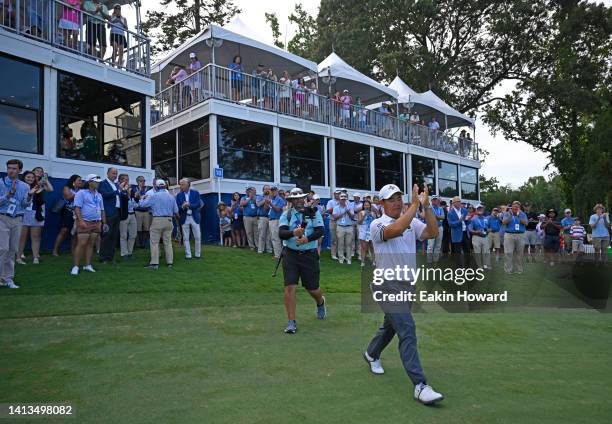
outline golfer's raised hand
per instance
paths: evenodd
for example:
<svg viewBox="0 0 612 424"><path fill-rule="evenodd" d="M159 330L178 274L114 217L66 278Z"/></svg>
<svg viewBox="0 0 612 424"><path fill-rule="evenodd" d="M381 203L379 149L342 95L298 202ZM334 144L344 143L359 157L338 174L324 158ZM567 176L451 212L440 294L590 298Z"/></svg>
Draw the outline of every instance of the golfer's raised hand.
<svg viewBox="0 0 612 424"><path fill-rule="evenodd" d="M419 195L419 189L417 184L415 184L413 185L411 201L411 205L415 206L418 208L420 204Z"/></svg>
<svg viewBox="0 0 612 424"><path fill-rule="evenodd" d="M424 208L429 206L430 202L429 197L429 189L427 183L424 183L424 188L423 193L419 196L420 202L421 204Z"/></svg>

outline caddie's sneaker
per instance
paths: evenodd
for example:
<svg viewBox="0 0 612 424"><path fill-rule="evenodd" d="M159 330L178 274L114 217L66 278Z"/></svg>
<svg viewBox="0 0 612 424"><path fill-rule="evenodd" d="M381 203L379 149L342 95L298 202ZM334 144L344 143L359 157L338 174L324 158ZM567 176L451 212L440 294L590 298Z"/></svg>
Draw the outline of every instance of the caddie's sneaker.
<svg viewBox="0 0 612 424"><path fill-rule="evenodd" d="M286 329L283 331L288 334L292 334L296 333L297 329L297 325L295 320L289 320Z"/></svg>
<svg viewBox="0 0 612 424"><path fill-rule="evenodd" d="M94 273L96 272L92 266L91 264L89 265L87 265L83 267L83 270Z"/></svg>
<svg viewBox="0 0 612 424"><path fill-rule="evenodd" d="M73 266L71 270L71 275L78 275L79 273L79 267L77 266Z"/></svg>
<svg viewBox="0 0 612 424"><path fill-rule="evenodd" d="M326 317L326 313L325 298L323 295L323 302L321 305L317 305L317 318L321 320L325 319Z"/></svg>
<svg viewBox="0 0 612 424"><path fill-rule="evenodd" d="M435 392L432 387L423 383L421 383L415 386L414 399L426 405L431 405L442 400L444 398L442 394Z"/></svg>
<svg viewBox="0 0 612 424"><path fill-rule="evenodd" d="M20 287L17 285L12 281L8 281L7 283L6 281L6 286L11 289L17 289Z"/></svg>
<svg viewBox="0 0 612 424"><path fill-rule="evenodd" d="M374 374L379 375L384 374L384 370L381 364L381 363L380 359L374 360L366 351L363 355L364 359L368 364L371 372Z"/></svg>

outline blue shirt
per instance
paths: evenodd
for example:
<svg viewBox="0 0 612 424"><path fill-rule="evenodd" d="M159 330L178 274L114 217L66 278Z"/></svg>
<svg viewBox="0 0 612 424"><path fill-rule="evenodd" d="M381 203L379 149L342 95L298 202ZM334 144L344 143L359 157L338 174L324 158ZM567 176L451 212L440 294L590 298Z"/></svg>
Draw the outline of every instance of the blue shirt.
<svg viewBox="0 0 612 424"><path fill-rule="evenodd" d="M435 216L444 216L444 212L442 207L438 206L432 206L433 211ZM440 228L443 224L443 220L437 219L438 228L439 226Z"/></svg>
<svg viewBox="0 0 612 424"><path fill-rule="evenodd" d="M561 220L561 224L563 227L567 226L571 226L570 227L574 224L575 218L571 217L568 218L566 217ZM563 233L564 234L570 234L570 229L565 230L564 228Z"/></svg>
<svg viewBox="0 0 612 424"><path fill-rule="evenodd" d="M0 186L0 212L5 214L10 213L12 216L23 215L25 209L31 205L32 199L27 196L30 189L27 183L26 183L17 179L15 192L9 199L8 194L12 187L12 181L5 175L3 182ZM8 211L10 207L12 213Z"/></svg>
<svg viewBox="0 0 612 424"><path fill-rule="evenodd" d="M268 216L270 220L274 220L279 219L283 212L282 209L286 204L285 200L280 196L278 195L272 199L272 205L276 207L281 209L280 211L276 211L272 208L270 208L269 214Z"/></svg>
<svg viewBox="0 0 612 424"><path fill-rule="evenodd" d="M487 224L486 219L484 216L479 216L475 215L470 221L468 228L471 231L478 231L482 233L484 231L484 235L486 235Z"/></svg>
<svg viewBox="0 0 612 424"><path fill-rule="evenodd" d="M501 227L501 222L499 218L499 215L497 216L490 215L488 219L488 227L490 231L490 232L495 233L500 231Z"/></svg>
<svg viewBox="0 0 612 424"><path fill-rule="evenodd" d="M178 207L175 198L165 189L160 189L160 190L152 194L145 199L140 201L140 205L144 207L151 207L153 217L171 217L178 213Z"/></svg>
<svg viewBox="0 0 612 424"><path fill-rule="evenodd" d="M608 237L609 235L607 225L609 225L609 218L602 215L597 224L592 230L592 237ZM597 221L597 215L594 214L590 216L589 224L592 225Z"/></svg>
<svg viewBox="0 0 612 424"><path fill-rule="evenodd" d="M243 215L242 207L240 205L240 201L239 201L231 208L233 216L233 217L235 220L239 219L240 216L244 216Z"/></svg>
<svg viewBox="0 0 612 424"><path fill-rule="evenodd" d="M230 69L237 72L231 72L231 79L239 81L243 80L242 79L242 69L240 64L232 63L227 67Z"/></svg>
<svg viewBox="0 0 612 424"><path fill-rule="evenodd" d="M101 221L102 217L101 213L104 209L103 199L100 193L96 191L92 193L89 189L81 189L75 195L74 202L74 206L81 208L81 216L84 221Z"/></svg>
<svg viewBox="0 0 612 424"><path fill-rule="evenodd" d="M257 215L257 209L256 200L254 199L249 199L249 198L245 196L241 198L241 204L244 200L248 200L248 203L244 206L243 207L243 215L247 217L256 217Z"/></svg>
<svg viewBox="0 0 612 424"><path fill-rule="evenodd" d="M339 205L334 207L333 211L333 215L334 214L344 213L336 221L338 225L343 226L352 225L353 221L346 211L353 211L352 205L350 203L346 203L344 207L342 207Z"/></svg>
<svg viewBox="0 0 612 424"><path fill-rule="evenodd" d="M140 198L142 198L147 192L150 188L145 186L142 190L137 186L133 186L133 191L139 193ZM149 209L142 207L138 204L135 208L136 211L147 212L149 211L147 210Z"/></svg>
<svg viewBox="0 0 612 424"><path fill-rule="evenodd" d="M221 228L224 232L229 231L231 231L231 219L226 216L222 218L220 218L219 223L221 227Z"/></svg>
<svg viewBox="0 0 612 424"><path fill-rule="evenodd" d="M510 221L506 224L506 228L505 233L525 233L525 226L519 218L519 216L523 218L523 220L527 221L527 217L524 212L520 211L518 216L517 216L510 212L505 212L503 220L506 220L508 216L512 216L511 217Z"/></svg>
<svg viewBox="0 0 612 424"><path fill-rule="evenodd" d="M269 207L271 206L264 204L264 205L260 207L258 205L257 210L257 216L263 217L267 217L271 208ZM265 195L256 195L256 202L258 203L264 201L265 197Z"/></svg>
<svg viewBox="0 0 612 424"><path fill-rule="evenodd" d="M303 214L296 211L293 207L291 210L291 221L289 222L287 218L287 211L283 212L280 218L279 226L288 226L289 231L293 231L301 225L304 219ZM297 244L297 238L294 236L289 239L283 240L283 244L287 247L296 250L307 250L316 249L318 246L318 241L314 240L300 245ZM315 227L323 227L324 225L320 212L317 211L314 219L306 219L307 223L304 234L307 237L313 233Z"/></svg>

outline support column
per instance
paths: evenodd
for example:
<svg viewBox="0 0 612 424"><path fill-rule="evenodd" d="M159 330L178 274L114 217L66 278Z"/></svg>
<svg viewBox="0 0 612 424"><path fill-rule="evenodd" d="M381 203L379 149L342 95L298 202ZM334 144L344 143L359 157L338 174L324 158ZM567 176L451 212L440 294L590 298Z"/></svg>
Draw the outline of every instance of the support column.
<svg viewBox="0 0 612 424"><path fill-rule="evenodd" d="M218 138L217 119L217 115L211 114L209 117L209 135L210 157L210 168L209 172L211 183L214 179L214 168L218 166Z"/></svg>
<svg viewBox="0 0 612 424"><path fill-rule="evenodd" d="M440 191L439 188L438 178L439 174L438 169L438 159L434 159L434 172L435 190L435 194L439 196Z"/></svg>
<svg viewBox="0 0 612 424"><path fill-rule="evenodd" d="M43 129L42 152L47 159L52 159L58 157L57 152L59 128L57 128L58 122L57 111L59 110L58 105L58 81L57 83L58 73L55 69L45 66L43 76L44 85L43 86ZM56 170L49 170L48 173L54 172L54 176L58 174ZM59 172L59 174L66 175L70 175L66 172ZM150 128L147 124L146 128Z"/></svg>
<svg viewBox="0 0 612 424"><path fill-rule="evenodd" d="M330 185L331 187L330 181L330 177L329 168L330 168L328 159L329 159L329 147L328 137L324 137L323 144L324 142L323 148L324 158L324 185L329 187Z"/></svg>
<svg viewBox="0 0 612 424"><path fill-rule="evenodd" d="M370 145L370 187L368 191L373 192L376 190L375 175L375 154L374 147Z"/></svg>
<svg viewBox="0 0 612 424"><path fill-rule="evenodd" d="M330 180L329 185L332 193L336 187L336 169L335 162L336 164L335 149L335 138L328 138L329 150L329 163L328 161L329 168L329 172Z"/></svg>
<svg viewBox="0 0 612 424"><path fill-rule="evenodd" d="M405 164L406 174L405 178L406 184L406 193L411 193L412 191L412 187L413 183L412 178L412 155L408 152L405 157L406 159Z"/></svg>
<svg viewBox="0 0 612 424"><path fill-rule="evenodd" d="M273 182L278 185L281 180L281 169L280 146L280 131L279 127L274 126L273 129Z"/></svg>

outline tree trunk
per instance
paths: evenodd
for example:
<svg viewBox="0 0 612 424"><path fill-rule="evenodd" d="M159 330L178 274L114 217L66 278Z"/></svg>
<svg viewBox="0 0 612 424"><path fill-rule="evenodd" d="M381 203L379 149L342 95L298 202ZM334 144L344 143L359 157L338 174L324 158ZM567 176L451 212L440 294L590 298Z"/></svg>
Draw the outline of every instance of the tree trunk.
<svg viewBox="0 0 612 424"><path fill-rule="evenodd" d="M201 32L202 25L200 11L201 13L201 0L194 0L194 17L196 35L197 34Z"/></svg>

